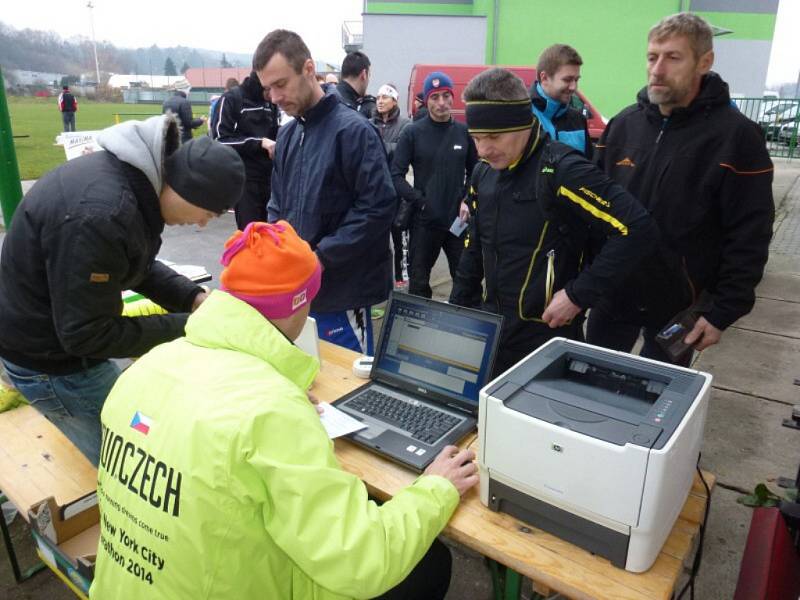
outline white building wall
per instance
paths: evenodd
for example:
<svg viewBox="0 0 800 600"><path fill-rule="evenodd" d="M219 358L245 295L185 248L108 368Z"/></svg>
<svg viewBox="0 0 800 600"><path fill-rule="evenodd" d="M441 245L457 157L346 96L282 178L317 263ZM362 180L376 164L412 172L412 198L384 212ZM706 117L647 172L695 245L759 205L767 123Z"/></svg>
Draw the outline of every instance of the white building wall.
<svg viewBox="0 0 800 600"><path fill-rule="evenodd" d="M771 48L771 41L759 40L724 39L724 37L716 37L713 42L715 55L713 70L720 74L727 83L732 94L742 94L746 97L761 97L765 87Z"/></svg>
<svg viewBox="0 0 800 600"><path fill-rule="evenodd" d="M467 16L389 15L379 15L365 14L363 31L364 41L363 50L371 60L371 76L368 93L375 95L380 85L390 82L396 85L400 93L399 105L404 112L407 105L409 78L414 64L485 64L486 18Z"/></svg>

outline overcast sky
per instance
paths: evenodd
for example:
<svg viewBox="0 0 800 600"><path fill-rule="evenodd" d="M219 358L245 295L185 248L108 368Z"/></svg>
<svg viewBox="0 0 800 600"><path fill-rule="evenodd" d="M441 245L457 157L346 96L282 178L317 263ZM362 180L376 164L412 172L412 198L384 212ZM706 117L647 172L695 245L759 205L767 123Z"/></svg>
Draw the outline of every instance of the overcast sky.
<svg viewBox="0 0 800 600"><path fill-rule="evenodd" d="M110 0L93 0L95 31L98 40L108 40L120 47L147 47L154 44L163 47L179 45L231 52L251 53L266 33L278 27L294 30L304 38L315 59L339 63L344 54L341 45L341 24L347 20L361 20L363 0L237 0L208 2L204 0L180 1L138 0L126 3ZM0 20L18 29L27 28L53 31L66 38L77 35L90 36L89 13L85 0L4 0ZM780 0L767 84L796 82L800 68L800 51L797 39L800 22L800 0Z"/></svg>
<svg viewBox="0 0 800 600"><path fill-rule="evenodd" d="M185 46L230 52L252 53L262 38L271 30L277 28L291 29L302 36L315 59L339 62L344 55L341 42L341 23L346 20L361 20L363 0L234 0L209 2L204 0L178 1L136 0L124 3L117 0L92 0L96 40L108 40L118 47L133 48L155 45L162 47ZM18 29L28 28L55 32L66 38L77 35L90 36L90 21L87 0L3 0L0 20Z"/></svg>

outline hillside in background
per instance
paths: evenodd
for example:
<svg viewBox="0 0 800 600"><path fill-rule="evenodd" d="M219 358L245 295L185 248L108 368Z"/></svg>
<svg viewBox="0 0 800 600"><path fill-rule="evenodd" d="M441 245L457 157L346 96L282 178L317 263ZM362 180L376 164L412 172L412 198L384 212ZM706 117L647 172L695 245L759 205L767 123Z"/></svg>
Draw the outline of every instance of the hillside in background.
<svg viewBox="0 0 800 600"><path fill-rule="evenodd" d="M64 39L56 33L29 29L17 30L0 21L0 64L5 71L15 69L76 75L94 71L94 59L91 40L83 37ZM134 49L118 48L108 41L97 42L97 50L100 69L103 73L130 73L162 75L168 57L179 71L185 63L190 67L222 67L223 53L230 66L249 66L251 55L179 46L167 48L155 46Z"/></svg>

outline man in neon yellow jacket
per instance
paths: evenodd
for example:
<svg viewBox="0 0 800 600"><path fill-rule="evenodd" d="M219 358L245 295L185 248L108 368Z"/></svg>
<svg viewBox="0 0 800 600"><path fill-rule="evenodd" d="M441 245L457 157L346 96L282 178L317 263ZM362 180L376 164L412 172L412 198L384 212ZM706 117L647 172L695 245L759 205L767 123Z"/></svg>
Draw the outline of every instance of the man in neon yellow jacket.
<svg viewBox="0 0 800 600"><path fill-rule="evenodd" d="M363 482L340 469L331 444L306 393L318 370L318 362L292 344L303 327L311 300L319 289L320 265L308 245L285 223L254 223L230 238L223 258L222 291L214 291L186 323L186 337L154 348L120 376L102 411L103 438L98 483L101 518L101 535L91 596L93 600L186 599L314 599L371 598L391 590L386 597L442 598L449 582L450 560L413 579L433 554L429 549L457 506L460 495L478 482L472 453L450 447L412 484L380 507L368 498ZM443 589L429 589L436 571L447 573Z"/></svg>

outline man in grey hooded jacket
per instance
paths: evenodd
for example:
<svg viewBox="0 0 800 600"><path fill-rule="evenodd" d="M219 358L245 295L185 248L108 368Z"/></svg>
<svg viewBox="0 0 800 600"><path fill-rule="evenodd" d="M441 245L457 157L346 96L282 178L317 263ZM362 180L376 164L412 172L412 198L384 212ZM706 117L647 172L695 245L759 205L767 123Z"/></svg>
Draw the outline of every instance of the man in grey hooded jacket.
<svg viewBox="0 0 800 600"><path fill-rule="evenodd" d="M101 435L99 416L104 401L120 371L109 359L138 356L156 345L183 335L187 315L205 299L204 290L156 260L164 225L192 224L202 226L238 202L244 186L244 166L236 152L203 136L181 146L176 118L165 114L142 122L130 121L102 131L97 142L105 150L74 159L46 174L33 186L19 206L7 234L0 259L0 358L12 382L33 405L50 419L96 465ZM136 317L122 317L121 291L134 289L168 310L170 314Z"/></svg>

